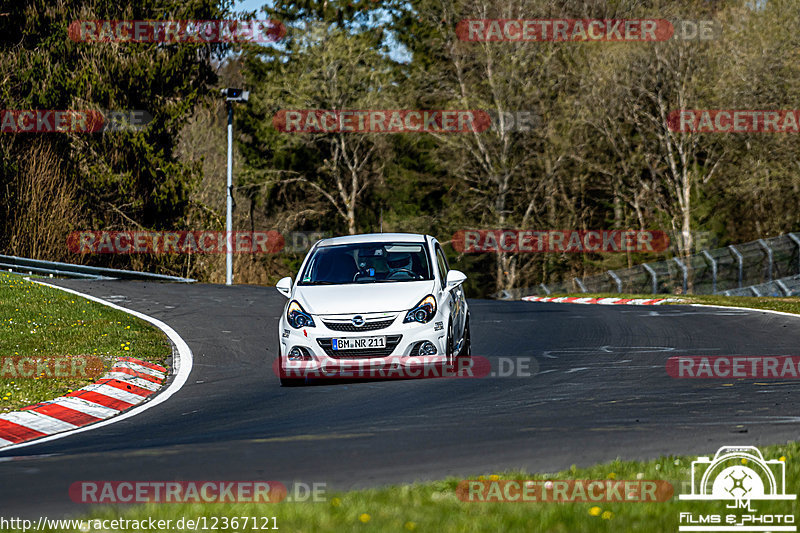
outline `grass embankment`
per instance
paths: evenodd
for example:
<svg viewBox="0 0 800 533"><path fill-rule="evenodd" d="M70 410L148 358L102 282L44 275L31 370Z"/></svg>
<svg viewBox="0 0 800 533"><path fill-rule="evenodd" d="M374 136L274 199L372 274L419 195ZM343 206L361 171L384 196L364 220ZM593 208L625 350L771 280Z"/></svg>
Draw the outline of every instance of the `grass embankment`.
<svg viewBox="0 0 800 533"><path fill-rule="evenodd" d="M553 503L529 502L477 503L461 501L455 492L460 479L453 478L442 481L328 494L326 501L314 503L238 504L168 504L102 509L90 514L93 519L140 519L148 517L176 521L182 518L193 519L206 516L210 525L213 517L276 517L278 530L315 532L371 531L478 532L516 531L547 532L678 532L680 512L727 514L725 504L678 500L677 494L689 492L692 457L663 457L652 461L618 461L586 468L573 468L555 474L527 475L523 473L484 474L480 479L489 480L521 479L546 480L574 479L593 480L663 480L671 483L676 494L665 503ZM760 447L766 461L779 458L786 463L786 493L798 493L800 477L800 444ZM797 501L781 502L754 501L752 507L759 512L798 516ZM716 449L701 450L713 458Z"/></svg>
<svg viewBox="0 0 800 533"><path fill-rule="evenodd" d="M13 377L2 371L7 357L15 362L15 369L20 370L19 362L22 357L41 360L52 359L89 359L100 358L107 367L119 356L130 356L164 365L171 352L169 341L163 333L147 323L128 314L71 294L30 282L17 275L0 273L0 412L12 411L31 404L61 396L88 384L97 377L70 376L60 377L39 374L33 377Z"/></svg>

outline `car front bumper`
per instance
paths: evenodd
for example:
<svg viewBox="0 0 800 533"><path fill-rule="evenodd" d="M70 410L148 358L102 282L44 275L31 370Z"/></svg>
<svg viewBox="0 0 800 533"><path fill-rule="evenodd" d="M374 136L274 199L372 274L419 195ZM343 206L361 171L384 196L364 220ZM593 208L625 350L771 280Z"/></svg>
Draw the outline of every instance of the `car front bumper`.
<svg viewBox="0 0 800 533"><path fill-rule="evenodd" d="M281 319L279 329L281 367L285 369L301 367L309 371L320 371L334 369L374 369L385 368L389 365L397 365L404 368L413 368L422 365L446 361L447 333L444 320L438 313L429 323L403 323L406 312L363 315L367 325L382 321L392 321L388 326L377 329L361 329L352 325L352 316L333 315L327 316L313 316L316 326L297 329L290 327L285 317ZM386 349L332 350L332 339L374 337L386 337ZM425 341L433 343L437 350L436 355L424 356L418 355L420 345ZM287 354L295 347L301 348L307 355L303 361L290 360ZM353 331L341 331L342 327Z"/></svg>

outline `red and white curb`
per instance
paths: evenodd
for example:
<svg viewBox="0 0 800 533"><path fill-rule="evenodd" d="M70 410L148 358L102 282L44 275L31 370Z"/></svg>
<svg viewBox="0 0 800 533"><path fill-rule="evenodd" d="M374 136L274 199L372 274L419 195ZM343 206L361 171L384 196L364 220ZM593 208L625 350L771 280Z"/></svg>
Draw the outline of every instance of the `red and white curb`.
<svg viewBox="0 0 800 533"><path fill-rule="evenodd" d="M521 299L525 301L538 302L563 303L590 304L609 305L658 305L670 302L680 302L680 299L670 298L643 299L607 298L592 298L570 297L548 297L528 296Z"/></svg>
<svg viewBox="0 0 800 533"><path fill-rule="evenodd" d="M193 366L193 355L187 343L169 326L160 320L77 291L26 278L30 281L84 298L130 314L154 325L165 333L173 345L172 363L174 379L162 390L158 391L167 377L166 368L129 358L120 358L107 374L97 382L60 398L25 408L21 411L0 415L0 452L42 443L66 437L74 434L92 430L133 417L166 401L181 389L188 379ZM12 427L25 433L13 434L4 430Z"/></svg>
<svg viewBox="0 0 800 533"><path fill-rule="evenodd" d="M71 430L109 418L142 402L161 388L167 376L167 369L162 366L127 357L116 361L109 371L96 382L65 396L26 407L19 411L0 414L0 448Z"/></svg>

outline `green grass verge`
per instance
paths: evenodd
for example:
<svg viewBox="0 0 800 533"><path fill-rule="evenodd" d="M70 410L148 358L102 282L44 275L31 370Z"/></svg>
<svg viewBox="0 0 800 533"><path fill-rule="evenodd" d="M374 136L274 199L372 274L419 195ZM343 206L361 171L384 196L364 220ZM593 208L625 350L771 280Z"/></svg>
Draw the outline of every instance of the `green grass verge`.
<svg viewBox="0 0 800 533"><path fill-rule="evenodd" d="M692 457L670 457L649 461L616 461L587 468L572 468L558 473L529 475L519 472L484 474L481 479L491 480L520 479L548 480L567 479L664 480L672 484L676 495L665 503L552 503L530 502L477 503L460 501L455 490L460 479L452 478L441 481L328 494L323 502L285 502L273 504L155 504L99 509L89 515L90 519L117 519L141 520L150 517L167 520L207 518L209 525L214 517L276 517L278 530L296 532L387 531L454 532L538 531L559 532L678 532L680 512L708 513L717 512L725 513L724 504L678 500L677 494L689 492ZM787 493L800 493L800 444L760 447L766 460L782 458L786 465ZM752 502L759 513L798 514L797 500L788 502ZM713 456L717 449L700 450L703 455Z"/></svg>
<svg viewBox="0 0 800 533"><path fill-rule="evenodd" d="M0 360L23 357L84 359L98 357L109 366L118 356L130 356L164 365L171 352L169 341L163 333L149 324L128 314L65 292L36 284L16 275L0 273ZM5 377L0 374L0 412L11 411L37 402L54 398L86 385L94 380L78 377Z"/></svg>

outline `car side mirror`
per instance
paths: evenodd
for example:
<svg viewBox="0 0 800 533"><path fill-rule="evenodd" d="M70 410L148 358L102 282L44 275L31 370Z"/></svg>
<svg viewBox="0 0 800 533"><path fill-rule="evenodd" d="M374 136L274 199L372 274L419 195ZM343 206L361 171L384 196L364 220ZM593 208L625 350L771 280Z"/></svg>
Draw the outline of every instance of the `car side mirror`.
<svg viewBox="0 0 800 533"><path fill-rule="evenodd" d="M277 282L276 287L278 291L286 297L289 298L291 293L293 282L292 277L284 277Z"/></svg>
<svg viewBox="0 0 800 533"><path fill-rule="evenodd" d="M467 276L463 272L456 270L450 270L447 275L446 280L446 290L451 290L457 287L467 280Z"/></svg>

